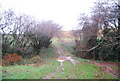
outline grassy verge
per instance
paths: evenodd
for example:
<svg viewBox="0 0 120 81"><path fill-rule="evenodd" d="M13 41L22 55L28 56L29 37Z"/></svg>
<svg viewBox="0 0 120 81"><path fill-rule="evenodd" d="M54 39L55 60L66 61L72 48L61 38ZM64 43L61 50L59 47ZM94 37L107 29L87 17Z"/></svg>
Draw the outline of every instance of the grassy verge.
<svg viewBox="0 0 120 81"><path fill-rule="evenodd" d="M3 79L41 79L48 74L51 73L56 70L59 65L59 61L58 63L55 59L57 56L56 50L52 47L51 46L47 49L43 49L40 54L39 53L37 58L34 58L33 56L32 60L33 60L31 64L39 63L40 65L36 67L32 66L23 65L17 65L2 67L2 72ZM117 78L108 73L104 71L105 69L106 68L102 68L93 64L88 63L85 61L91 61L88 59L84 59L76 57L74 57L72 58L80 62L81 63L77 63L79 64L74 65L69 61L65 61L64 64L63 69L64 67L64 73L60 68L57 73L50 78L57 79L117 79ZM60 39L62 40L57 39L53 39L53 45L57 46L56 47L64 49L63 54L65 55L74 56L70 53L74 50L72 49L74 45L73 44L75 43L71 43L73 39L69 39L68 38L64 39ZM28 58L26 62L25 60L26 60L25 58L23 62L30 64L29 62L30 62ZM98 62L100 61L95 61Z"/></svg>
<svg viewBox="0 0 120 81"><path fill-rule="evenodd" d="M113 76L106 72L102 71L104 69L100 67L92 64L83 62L75 65L74 67L73 64L71 62L67 61L64 63L64 70L65 68L64 73L60 70L58 71L60 72L56 73L53 77L52 75L52 78L65 79L117 79L117 78Z"/></svg>
<svg viewBox="0 0 120 81"><path fill-rule="evenodd" d="M39 67L35 67L22 65L18 65L12 66L2 67L2 70L3 74L2 72L3 79L43 79L41 78L48 74L52 72L56 69L59 64L57 61L53 60L52 61L48 61L50 62Z"/></svg>
<svg viewBox="0 0 120 81"><path fill-rule="evenodd" d="M2 73L2 75L1 75L3 79L43 79L41 78L48 74L54 71L54 69L55 71L58 65L59 67L59 62L58 62L55 60L53 59L57 57L57 54L55 50L51 45L48 49L42 49L41 53L39 54L37 54L31 58L25 59L27 58L22 58L21 64L19 65L15 64L10 66L5 66L1 67ZM32 65L36 65L37 66L32 66Z"/></svg>
<svg viewBox="0 0 120 81"><path fill-rule="evenodd" d="M71 62L68 61L64 62L64 74L61 69L53 76L52 77L53 79L57 79L55 78L60 79L117 79L117 77L115 77L112 75L104 71L106 69L99 66L97 66L93 64L87 63L87 61L94 61L96 60L84 59L76 57L73 57L73 59L74 59L80 62L81 63L79 63L74 66ZM65 55L73 56L75 55L70 54L74 51L73 48L74 46L73 39L64 39L61 41L57 41L57 39L53 40L56 42L55 44L63 49L67 50L65 51L64 52ZM95 61L98 62L100 61Z"/></svg>

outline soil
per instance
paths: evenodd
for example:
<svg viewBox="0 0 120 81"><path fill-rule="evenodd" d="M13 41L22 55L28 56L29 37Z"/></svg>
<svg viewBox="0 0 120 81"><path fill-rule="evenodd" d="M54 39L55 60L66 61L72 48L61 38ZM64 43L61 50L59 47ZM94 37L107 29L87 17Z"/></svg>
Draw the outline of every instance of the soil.
<svg viewBox="0 0 120 81"><path fill-rule="evenodd" d="M56 61L61 58L65 60L64 61L68 60L72 63L75 64L79 62L73 59L71 58L73 57L68 56L64 56L61 54L66 52L64 51L68 51L61 48L59 48L53 45L54 48L58 54L58 57ZM59 70L60 69L62 69L63 72L64 68L62 66L64 65L60 63L60 64L57 68L56 70L49 74L48 74L44 77L41 79L53 79L51 77L56 74Z"/></svg>
<svg viewBox="0 0 120 81"><path fill-rule="evenodd" d="M120 70L118 69L113 69L110 67L108 66L110 65L120 67L120 63L109 63L107 62L97 63L93 61L88 61L88 63L91 63L101 67L103 67L104 71L108 72L109 73L114 76L119 77L120 77L120 73L119 75ZM66 60L64 61L69 60L72 64L73 62L73 65L77 63L79 63L79 62L73 59L71 58L73 57L67 56L63 55L65 56L62 55L63 51L65 54L67 51L67 50L54 46L53 46L58 54L58 58L63 58ZM44 77L42 78L45 79L51 79L51 77L57 73L60 68L62 68L61 65L59 65L56 70L49 74L48 74ZM60 41L63 42L65 41Z"/></svg>
<svg viewBox="0 0 120 81"><path fill-rule="evenodd" d="M120 63L109 63L107 62L97 63L93 61L88 61L88 63L91 63L101 67L104 67L105 68L104 72L105 71L113 75L113 76L120 77L120 73L119 75L120 70L118 69L114 69L110 67L109 66L109 65L116 66L119 68L120 67Z"/></svg>

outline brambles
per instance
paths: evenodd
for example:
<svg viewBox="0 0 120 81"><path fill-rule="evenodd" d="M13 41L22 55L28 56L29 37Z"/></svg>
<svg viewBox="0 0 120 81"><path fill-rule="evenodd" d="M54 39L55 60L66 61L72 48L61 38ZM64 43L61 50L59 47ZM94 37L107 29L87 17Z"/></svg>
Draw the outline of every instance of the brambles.
<svg viewBox="0 0 120 81"><path fill-rule="evenodd" d="M6 53L3 58L2 66L3 65L8 65L13 64L18 62L19 63L22 59L20 58L22 57L16 54L17 53L10 54Z"/></svg>

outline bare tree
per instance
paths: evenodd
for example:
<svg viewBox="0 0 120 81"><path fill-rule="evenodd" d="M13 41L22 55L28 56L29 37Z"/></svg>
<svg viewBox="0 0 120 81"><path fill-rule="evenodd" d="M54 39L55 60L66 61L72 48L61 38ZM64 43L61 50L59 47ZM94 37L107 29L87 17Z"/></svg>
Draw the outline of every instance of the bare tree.
<svg viewBox="0 0 120 81"><path fill-rule="evenodd" d="M0 27L2 35L2 41L3 41L2 45L3 49L3 53L10 52L18 52L19 50L19 53L21 49L22 51L22 48L25 48L27 44L28 41L25 37L24 33L28 30L29 30L30 26L32 25L32 21L30 17L26 15L21 15L17 16L12 10L6 10L8 11L3 11L5 12L1 13Z"/></svg>
<svg viewBox="0 0 120 81"><path fill-rule="evenodd" d="M35 32L38 33L36 32L40 33L41 32L45 35L49 37L52 37L60 32L61 26L55 23L52 22L54 21L43 21L41 22L36 25L36 29Z"/></svg>
<svg viewBox="0 0 120 81"><path fill-rule="evenodd" d="M118 49L120 48L119 46L120 44L120 21L119 23L120 15L120 8L119 1L117 0L100 0L96 2L92 12L92 16L90 17L88 17L84 15L83 14L81 18L80 16L80 24L79 24L82 28L82 30L78 30L83 35L79 34L79 37L83 38L81 39L83 40L77 41L80 39L77 39L76 48L77 46L78 55L81 57L85 58L100 59L116 59L118 55L120 52ZM97 37L98 30L103 30L103 34L102 38L98 40ZM105 50L107 50L110 49L107 53ZM114 58L109 58L112 56Z"/></svg>
<svg viewBox="0 0 120 81"><path fill-rule="evenodd" d="M93 15L98 16L96 17L96 21L97 21L101 22L99 23L101 27L102 26L104 25L104 27L103 28L108 26L108 24L110 29L111 27L113 31L118 31L119 34L119 23L120 25L119 21L120 15L120 10L119 5L120 7L119 2L119 0L99 0L101 1L97 1L95 4L95 6L93 10Z"/></svg>
<svg viewBox="0 0 120 81"><path fill-rule="evenodd" d="M52 41L51 42L52 37L60 32L61 26L57 25L59 24L54 23L51 21L43 21L41 22L34 20L35 19L25 14L16 15L12 10L8 10L1 13L2 14L0 18L0 31L2 35L3 44L2 42L2 44L3 50L2 50L4 54L7 53L12 53L16 52L24 56L24 55L28 55L33 53L31 52L35 52L39 53L41 50L41 49L45 47L46 48L50 45Z"/></svg>
<svg viewBox="0 0 120 81"><path fill-rule="evenodd" d="M51 40L53 36L59 33L61 27L57 24L52 22L53 21L41 21L43 22L39 22L35 25L34 29L32 28L29 32L28 30L29 35L32 35L27 38L31 39L32 43L31 42L31 47L32 45L37 52L38 54L41 50L41 49L45 47L45 48L49 48L47 47L53 42Z"/></svg>

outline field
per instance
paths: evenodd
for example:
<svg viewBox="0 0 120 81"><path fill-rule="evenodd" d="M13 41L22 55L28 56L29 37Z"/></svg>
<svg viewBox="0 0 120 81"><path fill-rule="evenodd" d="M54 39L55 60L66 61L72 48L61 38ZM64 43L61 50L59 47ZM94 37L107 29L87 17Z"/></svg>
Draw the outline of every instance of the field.
<svg viewBox="0 0 120 81"><path fill-rule="evenodd" d="M74 54L72 54L74 45L74 38L65 38L57 39L59 38L54 38L52 43L51 46L47 49L43 49L41 53L36 56L32 58L31 59L33 60L23 58L23 60L20 65L16 64L9 66L3 66L1 67L2 73L2 78L5 79L118 79L119 75L116 73L119 71L118 66L114 65L114 63L109 64L111 65L104 64L104 62L92 60L79 58L74 56ZM70 57L76 61L78 62L75 64L68 60L67 60L63 62L63 66L61 68L57 69L60 65L60 63L56 60L59 56ZM106 67L110 67L109 68L113 70L111 70L109 71L110 70ZM61 69L64 68L64 70ZM59 52L61 53L58 53ZM100 64L101 63L103 64Z"/></svg>

